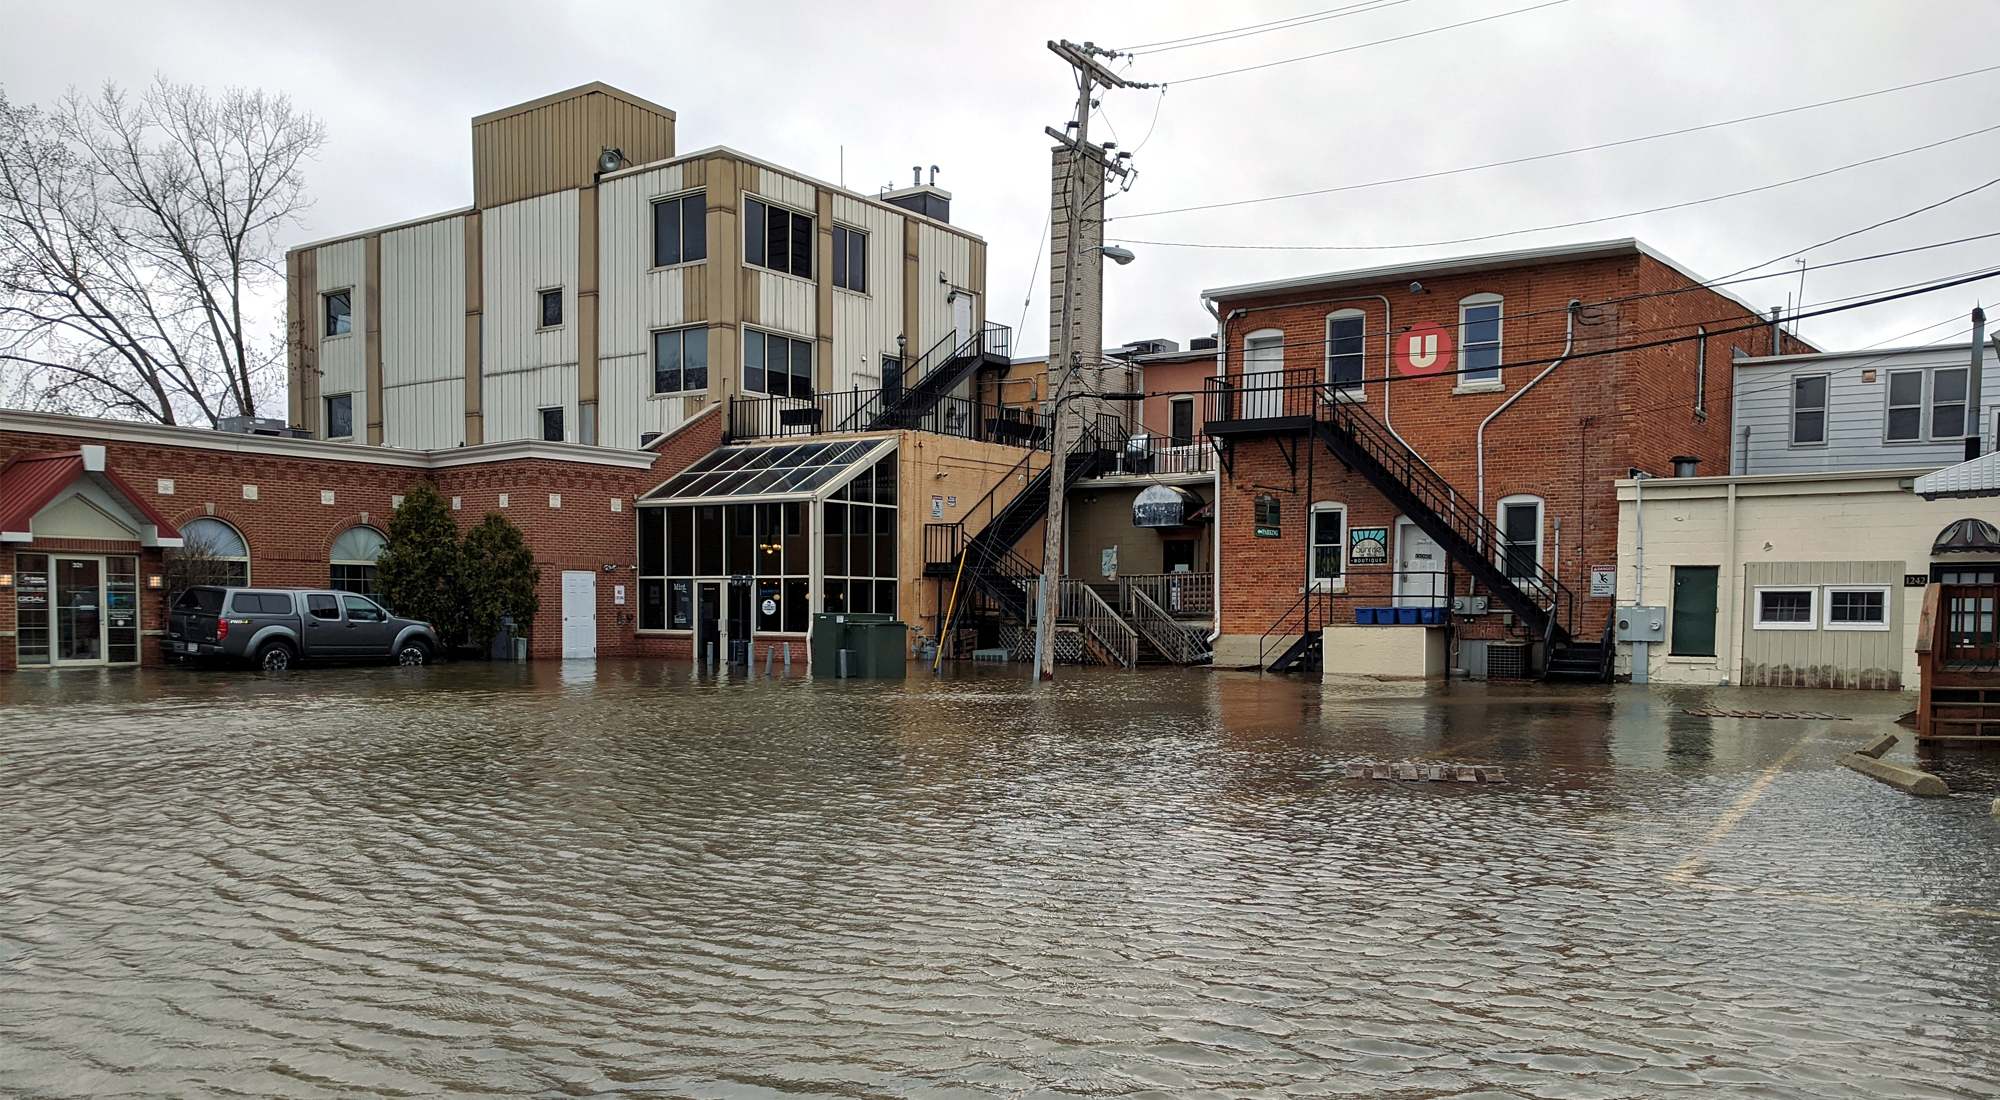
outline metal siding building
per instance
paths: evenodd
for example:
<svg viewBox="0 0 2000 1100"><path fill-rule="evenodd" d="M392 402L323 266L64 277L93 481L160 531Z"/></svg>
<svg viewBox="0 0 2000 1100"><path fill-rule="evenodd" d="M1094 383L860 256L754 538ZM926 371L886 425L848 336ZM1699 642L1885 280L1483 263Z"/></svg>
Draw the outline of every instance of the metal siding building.
<svg viewBox="0 0 2000 1100"><path fill-rule="evenodd" d="M1964 372L1971 360L1969 344L1930 347L1735 359L1731 472L1735 474L1801 474L1955 464L1965 458L1964 432L1933 437L1941 391L1937 372ZM1906 405L1902 427L1915 420L1916 439L1890 439L1892 375L1922 375L1915 405ZM1800 393L1800 381L1824 377L1822 440L1811 440L1812 392ZM1982 399L1987 415L1968 417L1985 453L1995 448L1992 401ZM1803 412L1808 418L1804 433L1794 432L1794 418Z"/></svg>

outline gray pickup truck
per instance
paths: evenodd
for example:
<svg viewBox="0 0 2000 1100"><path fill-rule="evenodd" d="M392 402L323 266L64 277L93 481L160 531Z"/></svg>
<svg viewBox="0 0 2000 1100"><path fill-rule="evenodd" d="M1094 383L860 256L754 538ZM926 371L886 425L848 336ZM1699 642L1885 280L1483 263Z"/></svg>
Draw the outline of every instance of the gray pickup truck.
<svg viewBox="0 0 2000 1100"><path fill-rule="evenodd" d="M433 628L427 623L396 617L367 596L345 591L294 589L250 589L210 586L188 588L173 603L163 647L168 655L182 659L246 660L267 671L282 671L305 661L351 661L388 660L401 665L425 665L443 648Z"/></svg>

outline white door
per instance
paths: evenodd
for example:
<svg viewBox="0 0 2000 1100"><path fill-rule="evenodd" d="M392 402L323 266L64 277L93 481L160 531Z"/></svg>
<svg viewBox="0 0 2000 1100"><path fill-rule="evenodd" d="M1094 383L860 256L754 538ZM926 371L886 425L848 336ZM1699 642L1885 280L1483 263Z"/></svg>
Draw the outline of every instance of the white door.
<svg viewBox="0 0 2000 1100"><path fill-rule="evenodd" d="M1443 607L1449 605L1445 556L1438 543L1407 518L1398 518L1396 525L1396 552L1395 605L1410 607Z"/></svg>
<svg viewBox="0 0 2000 1100"><path fill-rule="evenodd" d="M961 291L956 293L952 300L953 322L956 335L956 346L963 349L970 340L974 332L974 303L971 295Z"/></svg>
<svg viewBox="0 0 2000 1100"><path fill-rule="evenodd" d="M562 657L566 660L594 660L596 655L595 574L588 571L563 571L562 576Z"/></svg>

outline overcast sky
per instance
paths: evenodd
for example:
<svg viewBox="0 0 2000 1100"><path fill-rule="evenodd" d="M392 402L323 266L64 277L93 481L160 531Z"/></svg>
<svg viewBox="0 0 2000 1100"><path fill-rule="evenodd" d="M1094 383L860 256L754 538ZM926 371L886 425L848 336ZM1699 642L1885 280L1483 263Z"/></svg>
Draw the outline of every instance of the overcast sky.
<svg viewBox="0 0 2000 1100"><path fill-rule="evenodd" d="M1340 251L1213 249L1132 243L1138 261L1107 272L1106 342L1208 334L1202 288L1420 259L1635 235L1704 277L1715 278L2000 179L2000 130L1768 191L1668 211L1458 244L1428 244L1617 215L1764 186L2000 125L2000 71L1657 142L1337 194L1138 219L1145 212L1376 181L1658 133L2000 65L2000 3L1655 1L1547 0L1375 0L1381 7L1265 34L1139 55L1124 71L1168 90L1108 92L1092 133L1136 152L1137 185L1111 202L1114 239L1189 244L1342 246ZM1354 0L1230 4L1044 2L946 5L837 3L109 3L0 0L0 84L14 103L47 102L68 86L152 79L280 90L327 122L331 140L309 174L316 205L290 240L305 241L468 204L470 116L597 79L675 109L683 151L721 143L832 181L862 190L909 182L911 165L939 165L938 183L954 193L953 220L990 241L990 317L1024 325L1022 351L1039 351L1047 340L1045 225L1050 143L1041 128L1068 120L1075 92L1048 38L1130 47L1328 10ZM1960 338L1975 300L2000 298L2000 279L1804 323L1804 336L1828 348ZM1999 238L1805 274L1806 306L2000 264ZM1999 186L1807 254L1813 264L2000 231ZM1514 12L1493 20L1240 74L1193 78ZM1739 289L1754 305L1781 305L1800 291L1796 264L1787 276Z"/></svg>

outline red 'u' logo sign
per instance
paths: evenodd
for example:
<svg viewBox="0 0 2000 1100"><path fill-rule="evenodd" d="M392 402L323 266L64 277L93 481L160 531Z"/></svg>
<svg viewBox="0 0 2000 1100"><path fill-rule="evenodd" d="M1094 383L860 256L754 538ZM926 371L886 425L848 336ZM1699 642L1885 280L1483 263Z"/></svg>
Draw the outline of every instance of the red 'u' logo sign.
<svg viewBox="0 0 2000 1100"><path fill-rule="evenodd" d="M1419 377L1437 374L1451 369L1453 346L1449 331L1433 322L1419 322L1395 337L1394 358L1400 373L1406 376Z"/></svg>

